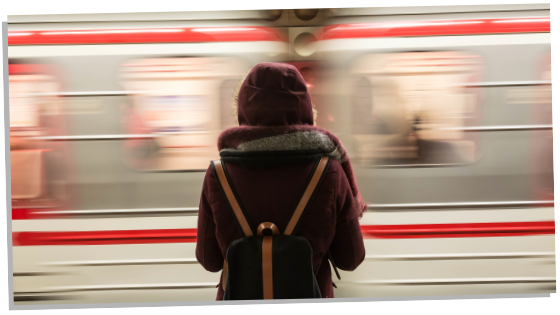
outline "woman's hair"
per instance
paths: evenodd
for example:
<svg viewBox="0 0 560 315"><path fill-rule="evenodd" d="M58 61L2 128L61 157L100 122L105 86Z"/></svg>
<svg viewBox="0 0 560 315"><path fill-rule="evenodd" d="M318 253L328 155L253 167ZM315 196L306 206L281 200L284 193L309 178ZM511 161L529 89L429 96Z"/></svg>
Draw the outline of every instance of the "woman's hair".
<svg viewBox="0 0 560 315"><path fill-rule="evenodd" d="M233 96L233 111L234 119L237 124L239 124L238 119L238 102L239 92L245 80L250 72L250 69L242 78L238 83L234 91ZM313 120L315 126L316 125L318 112L316 109L315 105L312 103L313 116Z"/></svg>

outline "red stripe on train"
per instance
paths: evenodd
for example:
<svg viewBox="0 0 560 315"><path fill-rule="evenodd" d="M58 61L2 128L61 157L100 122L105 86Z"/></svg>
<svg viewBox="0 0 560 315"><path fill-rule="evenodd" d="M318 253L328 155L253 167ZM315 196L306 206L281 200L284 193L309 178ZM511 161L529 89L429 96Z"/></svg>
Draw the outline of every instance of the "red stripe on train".
<svg viewBox="0 0 560 315"><path fill-rule="evenodd" d="M54 75L54 70L50 65L40 64L9 64L9 75L13 75L36 74L49 74Z"/></svg>
<svg viewBox="0 0 560 315"><path fill-rule="evenodd" d="M53 207L49 209L24 208L20 208L12 209L12 220L26 220L49 219L56 219L67 218L71 218L73 217L60 212L56 213L52 213L53 210L63 210Z"/></svg>
<svg viewBox="0 0 560 315"><path fill-rule="evenodd" d="M490 223L472 223L450 224L432 224L410 225L373 225L361 227L364 238L388 238L392 239L401 238L446 238L469 237L490 237L513 236L523 236L530 235L551 234L555 233L555 221L542 221L540 222L512 222Z"/></svg>
<svg viewBox="0 0 560 315"><path fill-rule="evenodd" d="M206 42L274 41L281 41L285 40L282 35L273 28L259 27L199 27L195 28L111 29L81 30L27 31L8 32L8 45L84 44L157 43ZM322 39L360 38L379 37L428 36L515 33L550 32L550 18L519 18L513 19L448 20L426 21L412 21L369 23L330 25L324 28Z"/></svg>
<svg viewBox="0 0 560 315"><path fill-rule="evenodd" d="M554 221L546 221L542 222L522 222L488 223L450 224L397 225L369 225L361 227L364 238L384 238L388 239L419 238L444 238L467 237L490 237L521 236L551 234L555 233ZM13 246L68 245L95 245L128 244L171 243L196 243L196 229L165 229L163 230L140 230L96 231L45 232L13 232Z"/></svg>
<svg viewBox="0 0 560 315"><path fill-rule="evenodd" d="M34 219L38 219L38 218L35 214L35 213L34 209L12 209L12 220L23 220Z"/></svg>
<svg viewBox="0 0 560 315"><path fill-rule="evenodd" d="M129 230L107 231L94 231L42 232L13 232L13 246L20 246L64 245L104 245L127 244L173 243L191 243L196 242L196 229L164 229L160 230Z"/></svg>
<svg viewBox="0 0 560 315"><path fill-rule="evenodd" d="M8 45L39 45L62 44L114 44L137 43L170 43L193 42L232 42L255 41L280 41L284 40L280 33L274 29L265 27L198 27L194 28L168 28L138 29L111 29L77 30L35 31L26 31L8 32Z"/></svg>
<svg viewBox="0 0 560 315"><path fill-rule="evenodd" d="M394 37L429 36L458 35L493 34L522 33L545 32L550 32L550 18L517 18L515 19L489 19L467 20L446 20L424 21L411 21L368 23L345 24L333 25L325 27L322 40L357 38Z"/></svg>

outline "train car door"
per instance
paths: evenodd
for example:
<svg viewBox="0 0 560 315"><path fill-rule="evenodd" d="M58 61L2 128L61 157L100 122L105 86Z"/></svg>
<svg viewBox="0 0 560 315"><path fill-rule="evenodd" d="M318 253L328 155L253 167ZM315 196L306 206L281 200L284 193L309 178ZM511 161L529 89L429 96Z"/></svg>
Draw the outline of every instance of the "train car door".
<svg viewBox="0 0 560 315"><path fill-rule="evenodd" d="M58 93L60 83L54 70L47 65L27 64L9 64L9 88L10 134L11 182L11 196L14 219L25 218L42 209L68 207L68 184L67 149L63 143L54 141L48 141L50 137L65 134L64 120L61 105L61 100Z"/></svg>

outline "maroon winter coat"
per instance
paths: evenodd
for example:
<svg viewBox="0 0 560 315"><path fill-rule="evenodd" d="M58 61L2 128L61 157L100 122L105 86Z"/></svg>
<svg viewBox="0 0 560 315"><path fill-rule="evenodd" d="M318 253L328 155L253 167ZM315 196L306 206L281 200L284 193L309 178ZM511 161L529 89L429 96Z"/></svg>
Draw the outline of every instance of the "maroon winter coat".
<svg viewBox="0 0 560 315"><path fill-rule="evenodd" d="M338 268L348 271L355 270L365 257L365 250L358 220L362 212L357 205L348 178L339 161L333 158L320 185L302 217L296 235L305 237L309 242L313 250L313 266L323 298L334 298L330 264L326 256L329 249ZM315 163L309 160L303 162L266 165L257 153L249 156L245 161L260 163L262 167L249 167L245 164L229 160L221 154L235 190L246 213L248 222L255 228L262 222L272 222L283 232L312 172ZM217 272L222 269L228 247L235 240L243 237L230 208L210 167L205 176L199 210L196 255L198 260L207 271ZM294 77L298 84L304 80L294 67L282 65L275 69L275 64L266 64L267 80L262 80L271 84L270 76L276 71L284 71L283 81ZM311 113L311 105L298 95L299 102L292 102L292 106L304 106L298 112ZM239 110L241 114L248 101L243 96L244 87L242 84L239 100ZM221 300L224 292L220 283L216 300ZM291 153L284 151L278 151L274 158L280 158ZM299 87L292 82L288 82L288 90L295 90ZM301 116L296 115L297 123L301 125ZM277 108L273 114L278 116L281 111ZM289 123L293 119L293 115L285 120ZM251 79L251 72L244 85ZM286 67L290 72L285 76Z"/></svg>

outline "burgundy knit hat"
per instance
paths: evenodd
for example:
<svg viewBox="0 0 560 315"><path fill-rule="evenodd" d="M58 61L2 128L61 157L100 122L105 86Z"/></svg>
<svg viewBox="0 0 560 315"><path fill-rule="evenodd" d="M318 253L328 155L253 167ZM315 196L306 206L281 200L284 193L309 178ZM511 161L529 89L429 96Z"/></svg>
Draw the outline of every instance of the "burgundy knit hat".
<svg viewBox="0 0 560 315"><path fill-rule="evenodd" d="M303 77L294 66L281 63L259 63L251 70L241 86L238 97L238 119L239 125L258 126L312 125L313 125L313 109L310 95Z"/></svg>

